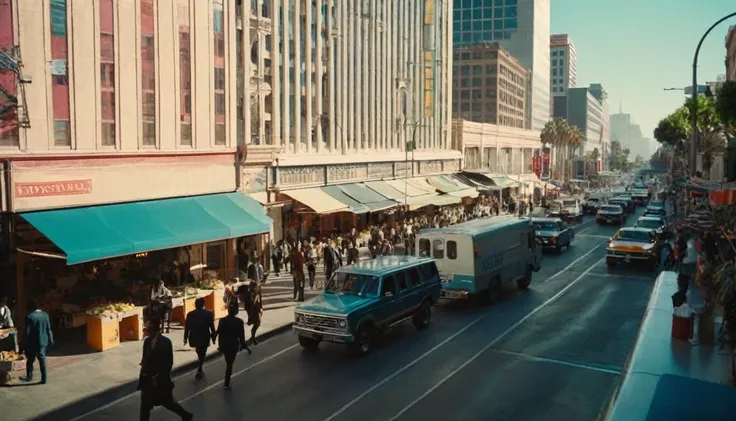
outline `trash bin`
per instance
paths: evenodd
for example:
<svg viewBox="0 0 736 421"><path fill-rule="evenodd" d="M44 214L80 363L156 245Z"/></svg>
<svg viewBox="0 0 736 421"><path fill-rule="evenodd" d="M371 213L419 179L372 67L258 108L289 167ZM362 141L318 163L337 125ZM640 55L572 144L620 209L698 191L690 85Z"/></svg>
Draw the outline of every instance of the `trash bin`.
<svg viewBox="0 0 736 421"><path fill-rule="evenodd" d="M684 341L689 341L692 336L694 322L694 318L692 314L688 317L684 317L678 316L673 314L672 319L672 338Z"/></svg>

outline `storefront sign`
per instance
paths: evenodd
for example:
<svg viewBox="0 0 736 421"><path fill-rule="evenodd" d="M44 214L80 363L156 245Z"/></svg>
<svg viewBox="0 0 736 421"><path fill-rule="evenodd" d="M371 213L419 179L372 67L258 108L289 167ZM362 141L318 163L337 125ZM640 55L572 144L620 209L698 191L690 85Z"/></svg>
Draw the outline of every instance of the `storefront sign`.
<svg viewBox="0 0 736 421"><path fill-rule="evenodd" d="M360 181L362 181L368 178L368 166L364 164L352 164L348 165L344 165L332 166L328 168L328 182Z"/></svg>
<svg viewBox="0 0 736 421"><path fill-rule="evenodd" d="M92 179L83 179L81 180L74 180L28 183L15 183L15 198L21 198L56 196L81 195L92 193Z"/></svg>
<svg viewBox="0 0 736 421"><path fill-rule="evenodd" d="M433 161L420 161L420 174L425 175L423 174L441 173L443 170L442 165L442 161L437 160Z"/></svg>
<svg viewBox="0 0 736 421"><path fill-rule="evenodd" d="M282 186L292 186L324 184L324 167L318 166L314 167L287 167L278 169L278 183Z"/></svg>
<svg viewBox="0 0 736 421"><path fill-rule="evenodd" d="M228 192L235 191L236 178L233 173L233 152L186 156L158 156L92 157L82 156L65 159L43 159L11 161L12 184L6 190L12 194L11 207L6 211L19 212L119 203Z"/></svg>
<svg viewBox="0 0 736 421"><path fill-rule="evenodd" d="M394 169L392 163L368 163L368 178L375 179L384 179L393 178L394 174L393 173Z"/></svg>

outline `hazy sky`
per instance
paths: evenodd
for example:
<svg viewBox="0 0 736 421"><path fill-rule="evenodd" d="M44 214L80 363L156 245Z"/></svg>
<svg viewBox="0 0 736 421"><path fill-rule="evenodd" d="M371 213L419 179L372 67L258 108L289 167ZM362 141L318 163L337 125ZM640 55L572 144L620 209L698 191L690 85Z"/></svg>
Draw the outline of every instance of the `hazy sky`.
<svg viewBox="0 0 736 421"><path fill-rule="evenodd" d="M736 11L736 0L551 0L551 33L566 33L571 36L577 51L577 86L600 82L608 92L612 113L618 112L620 101L625 113L631 114L635 122L641 125L644 136L653 137L652 132L658 121L683 103L685 95L680 91L663 91L663 88L675 87L680 88L691 84L693 55L700 37L717 20ZM730 25L736 25L736 16L720 24L707 36L699 55L698 82L715 81L717 75L725 73L725 36Z"/></svg>

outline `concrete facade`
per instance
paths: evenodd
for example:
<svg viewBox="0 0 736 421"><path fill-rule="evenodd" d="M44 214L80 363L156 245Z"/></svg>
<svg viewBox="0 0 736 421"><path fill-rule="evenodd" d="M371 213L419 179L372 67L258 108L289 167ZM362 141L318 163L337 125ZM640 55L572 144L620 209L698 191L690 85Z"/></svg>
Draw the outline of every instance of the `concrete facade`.
<svg viewBox="0 0 736 421"><path fill-rule="evenodd" d="M249 192L272 191L328 183L347 182L380 172L381 177L394 177L396 167L406 175L406 143L412 140L416 147L413 156L415 161L449 160L440 167L450 169L461 157L450 148L451 110L451 58L450 3L410 0L375 2L347 3L334 0L288 3L284 0L255 0L237 7L237 27L242 79L237 96L242 110L239 121L248 151L243 176L244 189ZM381 170L369 170L369 162L379 166Z"/></svg>
<svg viewBox="0 0 736 421"><path fill-rule="evenodd" d="M4 164L2 211L21 211L90 205L234 191L236 187L235 73L230 70L234 65L234 42L234 10L230 2L182 0L4 0L0 5L1 47L18 46L10 55L20 66L0 71L0 81L4 90L16 98L19 104L3 121L0 157L7 160Z"/></svg>
<svg viewBox="0 0 736 421"><path fill-rule="evenodd" d="M576 48L568 34L555 34L550 37L550 58L551 62L550 66L551 94L552 97L565 95L568 89L576 87L577 74L576 70L577 60Z"/></svg>
<svg viewBox="0 0 736 421"><path fill-rule="evenodd" d="M453 121L452 142L454 148L463 153L463 169L478 171L486 171L490 173L511 174L515 175L531 173L532 158L541 151L540 131L536 131L490 124L480 123L458 119Z"/></svg>
<svg viewBox="0 0 736 421"><path fill-rule="evenodd" d="M732 81L736 81L736 25L730 27L726 36L725 44L726 48L726 59L725 57L726 74L727 80Z"/></svg>
<svg viewBox="0 0 736 421"><path fill-rule="evenodd" d="M527 128L526 105L529 72L519 62L497 43L458 47L453 51L453 118L464 119L482 123L487 123L519 128Z"/></svg>
<svg viewBox="0 0 736 421"><path fill-rule="evenodd" d="M519 60L521 64L532 72L531 88L528 103L528 127L541 131L551 115L550 100L550 0L498 0L492 2L488 0L453 1L454 11L452 37L455 46L480 44L486 42L497 42Z"/></svg>
<svg viewBox="0 0 736 421"><path fill-rule="evenodd" d="M611 132L610 113L610 104L608 100L608 94L604 87L600 84L596 83L589 86L590 93L601 103L601 123L602 127L601 132L601 138L600 159L602 162L602 168L607 171L607 164L610 151Z"/></svg>
<svg viewBox="0 0 736 421"><path fill-rule="evenodd" d="M581 156L585 153L592 152L595 148L601 153L603 146L602 142L603 128L603 104L591 93L590 88L573 88L569 89L567 95L554 98L554 116L567 119L570 123L578 127L584 134L586 140L578 155Z"/></svg>

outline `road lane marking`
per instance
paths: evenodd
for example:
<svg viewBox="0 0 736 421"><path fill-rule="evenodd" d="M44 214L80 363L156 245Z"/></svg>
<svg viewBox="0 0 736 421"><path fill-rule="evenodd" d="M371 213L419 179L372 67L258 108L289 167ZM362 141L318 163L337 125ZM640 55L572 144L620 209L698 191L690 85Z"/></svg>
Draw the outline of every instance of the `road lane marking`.
<svg viewBox="0 0 736 421"><path fill-rule="evenodd" d="M241 370L236 372L231 375L231 379L236 377L246 372L279 356L299 346L299 344L295 344L290 346L255 363ZM189 400L202 394L224 383L224 378L206 387L183 399L179 402L184 402Z"/></svg>
<svg viewBox="0 0 736 421"><path fill-rule="evenodd" d="M395 421L414 406L436 390L442 385L464 368L466 367L493 346L498 343L535 314L551 303L555 301L587 275L594 267L603 262L606 258L602 258L596 262L587 269L578 277L552 297L533 310L498 336L460 366L442 379L420 396L406 406L393 417L387 421Z"/></svg>
<svg viewBox="0 0 736 421"><path fill-rule="evenodd" d="M400 368L396 371L375 384L347 403L327 418L324 421L332 421L351 407L371 393L418 363L438 349L482 320L487 317L490 313L486 313L472 321L464 327L440 343ZM566 271L578 262L589 255L601 245L599 245L571 263L567 266L550 277L548 280L554 279L562 273ZM538 307L534 312L538 311L541 307ZM552 298L554 298L560 295L559 293ZM565 291L569 286L562 290Z"/></svg>
<svg viewBox="0 0 736 421"><path fill-rule="evenodd" d="M497 349L491 349L490 352L523 358L524 359L537 362L543 362L588 370L610 374L620 375L622 371L621 369L609 368L600 366L578 363L550 358L540 357L522 353Z"/></svg>
<svg viewBox="0 0 736 421"><path fill-rule="evenodd" d="M573 266L588 256L603 245L600 243L599 245L590 250L586 253L575 260L564 268L542 282L542 283L546 283L554 279L571 268ZM544 258L542 261L542 266L544 263Z"/></svg>
<svg viewBox="0 0 736 421"><path fill-rule="evenodd" d="M121 397L74 418L69 421L79 421L98 412L105 410L126 400L140 394L140 390ZM293 345L284 349L261 360L230 376L234 377L282 354L298 346L298 344ZM205 391L209 390L214 386L224 381L224 379L212 385L211 385L180 401L180 403L200 394ZM220 356L216 356L215 359L203 365L203 370L212 365L220 362L224 359ZM179 379L190 376L197 369L185 372L171 380L175 383ZM265 344L274 339L272 338L263 342L259 342L260 345Z"/></svg>

